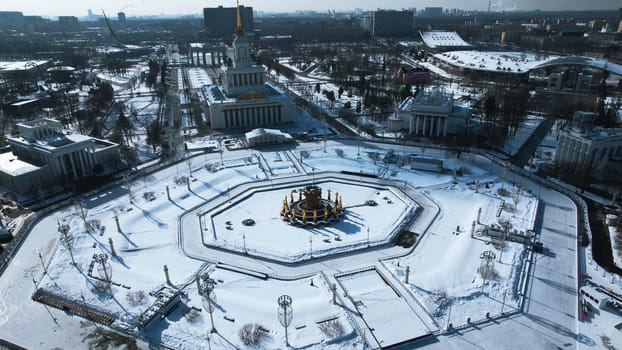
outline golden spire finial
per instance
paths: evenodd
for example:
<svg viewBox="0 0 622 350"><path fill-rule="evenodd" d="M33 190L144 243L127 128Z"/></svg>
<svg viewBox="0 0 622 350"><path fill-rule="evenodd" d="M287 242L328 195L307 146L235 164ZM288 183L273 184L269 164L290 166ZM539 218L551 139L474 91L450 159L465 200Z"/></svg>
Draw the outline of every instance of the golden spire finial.
<svg viewBox="0 0 622 350"><path fill-rule="evenodd" d="M237 15L236 34L239 35L243 35L244 31L243 30L240 12L240 9L239 0L237 0Z"/></svg>

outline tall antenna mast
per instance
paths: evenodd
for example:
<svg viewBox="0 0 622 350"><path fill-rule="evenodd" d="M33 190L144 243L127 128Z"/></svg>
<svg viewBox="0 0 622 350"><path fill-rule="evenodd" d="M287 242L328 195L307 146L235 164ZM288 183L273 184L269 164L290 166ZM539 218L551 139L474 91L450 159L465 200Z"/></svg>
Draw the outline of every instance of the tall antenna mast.
<svg viewBox="0 0 622 350"><path fill-rule="evenodd" d="M491 10L491 0L489 0L488 3L488 12L492 11Z"/></svg>

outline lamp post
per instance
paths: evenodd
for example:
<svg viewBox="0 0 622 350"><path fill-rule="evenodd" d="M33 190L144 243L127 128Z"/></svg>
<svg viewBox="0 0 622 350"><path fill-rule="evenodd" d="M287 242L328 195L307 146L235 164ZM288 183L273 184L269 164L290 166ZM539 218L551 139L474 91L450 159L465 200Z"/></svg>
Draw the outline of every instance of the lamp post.
<svg viewBox="0 0 622 350"><path fill-rule="evenodd" d="M202 299L202 303L204 307L210 315L211 327L210 333L214 333L217 332L214 325L213 315L214 309L214 304L216 301L216 296L214 292L214 288L215 284L213 280L209 277L205 279L200 292Z"/></svg>
<svg viewBox="0 0 622 350"><path fill-rule="evenodd" d="M219 154L220 152L221 165L224 165L223 158L224 149L223 151L222 137L220 140Z"/></svg>
<svg viewBox="0 0 622 350"><path fill-rule="evenodd" d="M106 287L110 285L112 276L112 270L107 254L94 254L93 258L97 265L97 269L98 275L100 280L104 282Z"/></svg>
<svg viewBox="0 0 622 350"><path fill-rule="evenodd" d="M69 251L72 263L74 265L76 264L74 258L72 250L73 243L73 239L72 235L69 234L69 226L65 224L61 225L59 222L58 226L58 230L61 235L60 240L62 245Z"/></svg>
<svg viewBox="0 0 622 350"><path fill-rule="evenodd" d="M203 232L203 227L201 219L201 214L202 216L201 212L197 212L197 214L196 214L198 218L200 228L200 232Z"/></svg>
<svg viewBox="0 0 622 350"><path fill-rule="evenodd" d="M278 319L281 324L285 329L286 346L289 346L287 329L291 322L293 318L293 311L291 306L292 302L292 298L287 295L282 295L277 299L278 307Z"/></svg>
<svg viewBox="0 0 622 350"><path fill-rule="evenodd" d="M44 262L41 252L39 250L38 255L38 256L42 265L44 272L44 274L47 274L47 269Z"/></svg>
<svg viewBox="0 0 622 350"><path fill-rule="evenodd" d="M357 157L360 157L360 147L361 139L360 135L357 135Z"/></svg>

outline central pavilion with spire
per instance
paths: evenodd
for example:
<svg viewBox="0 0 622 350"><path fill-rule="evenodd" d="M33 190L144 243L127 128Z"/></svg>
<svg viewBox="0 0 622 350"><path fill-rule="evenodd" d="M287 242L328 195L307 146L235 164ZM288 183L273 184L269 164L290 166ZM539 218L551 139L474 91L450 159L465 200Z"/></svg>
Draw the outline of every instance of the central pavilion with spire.
<svg viewBox="0 0 622 350"><path fill-rule="evenodd" d="M275 127L286 122L292 121L292 115L294 110L291 98L286 92L265 79L265 69L261 64L257 64L251 54L251 46L248 38L244 31L240 13L239 2L236 13L237 19L232 46L227 48L227 58L222 67L223 76L221 85L209 85L204 87L203 92L208 103L211 125L213 129L249 129L265 127Z"/></svg>

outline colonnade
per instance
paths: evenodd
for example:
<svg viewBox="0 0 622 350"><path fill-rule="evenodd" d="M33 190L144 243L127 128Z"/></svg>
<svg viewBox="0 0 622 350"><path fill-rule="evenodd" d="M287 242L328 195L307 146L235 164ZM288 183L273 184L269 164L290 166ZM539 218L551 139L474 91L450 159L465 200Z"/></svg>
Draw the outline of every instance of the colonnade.
<svg viewBox="0 0 622 350"><path fill-rule="evenodd" d="M189 51L189 60L192 65L199 66L220 66L224 64L227 59L226 50L225 46L209 45L191 44Z"/></svg>
<svg viewBox="0 0 622 350"><path fill-rule="evenodd" d="M244 108L235 108L224 110L225 127L228 128L249 127L254 126L260 126L278 124L282 123L282 106L279 105L275 106L267 106Z"/></svg>
<svg viewBox="0 0 622 350"><path fill-rule="evenodd" d="M447 134L447 129L448 117L444 116L416 115L412 115L410 119L409 132L411 134L429 136L441 136L445 137Z"/></svg>

